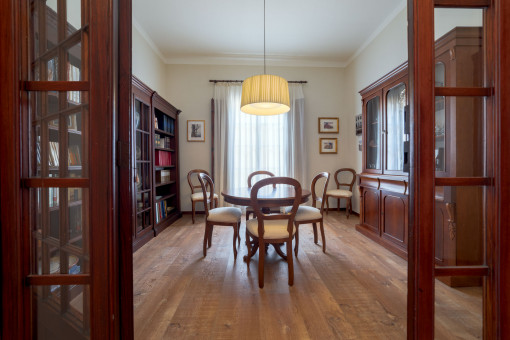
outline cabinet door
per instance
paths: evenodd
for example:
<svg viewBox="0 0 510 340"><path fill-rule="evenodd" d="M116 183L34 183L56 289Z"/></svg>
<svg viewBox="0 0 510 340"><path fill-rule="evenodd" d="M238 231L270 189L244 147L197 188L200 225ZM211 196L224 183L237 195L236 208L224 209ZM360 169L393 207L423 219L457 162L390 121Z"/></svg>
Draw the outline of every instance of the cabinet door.
<svg viewBox="0 0 510 340"><path fill-rule="evenodd" d="M381 123L381 100L380 96L376 96L367 99L365 107L365 131L366 131L364 143L365 143L365 155L364 159L365 169L366 172L381 173Z"/></svg>
<svg viewBox="0 0 510 340"><path fill-rule="evenodd" d="M365 188L363 188L363 193L362 197L363 201L363 218L362 222L365 226L370 227L373 231L379 235L379 218L380 212L379 195L379 191Z"/></svg>
<svg viewBox="0 0 510 340"><path fill-rule="evenodd" d="M408 225L407 221L408 201L408 196L398 194L390 192L381 191L381 207L382 211L381 220L381 236L385 239L394 243L407 251Z"/></svg>
<svg viewBox="0 0 510 340"><path fill-rule="evenodd" d="M398 81L398 84L392 85L390 89L384 91L385 97L385 103L384 107L385 117L385 127L384 131L385 141L385 151L384 158L385 162L384 173L391 174L400 174L403 172L404 156L404 127L405 123L404 114L404 109L407 102L406 97L406 83L402 81Z"/></svg>

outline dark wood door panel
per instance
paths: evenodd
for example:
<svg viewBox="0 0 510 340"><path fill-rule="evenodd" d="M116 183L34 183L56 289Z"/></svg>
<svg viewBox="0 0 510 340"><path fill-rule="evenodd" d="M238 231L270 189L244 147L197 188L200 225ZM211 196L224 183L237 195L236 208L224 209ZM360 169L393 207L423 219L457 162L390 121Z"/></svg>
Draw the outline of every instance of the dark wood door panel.
<svg viewBox="0 0 510 340"><path fill-rule="evenodd" d="M407 211L407 197L403 195L398 195L391 193L382 192L382 198L381 196L383 216L382 217L381 233L384 238L405 248L407 244L407 225L406 221Z"/></svg>
<svg viewBox="0 0 510 340"><path fill-rule="evenodd" d="M363 188L363 196L364 212L363 219L362 223L366 226L371 228L375 232L379 233L379 216L380 212L379 195L379 191L367 189Z"/></svg>

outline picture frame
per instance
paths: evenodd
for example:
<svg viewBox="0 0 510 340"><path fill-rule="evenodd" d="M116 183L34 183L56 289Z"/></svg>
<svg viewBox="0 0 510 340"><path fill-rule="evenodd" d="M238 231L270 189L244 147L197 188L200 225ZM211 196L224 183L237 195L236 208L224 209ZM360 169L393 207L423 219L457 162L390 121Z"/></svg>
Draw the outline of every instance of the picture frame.
<svg viewBox="0 0 510 340"><path fill-rule="evenodd" d="M331 117L319 117L318 119L319 133L338 133L339 131L339 118Z"/></svg>
<svg viewBox="0 0 510 340"><path fill-rule="evenodd" d="M205 120L187 120L187 141L190 142L205 142Z"/></svg>
<svg viewBox="0 0 510 340"><path fill-rule="evenodd" d="M319 148L320 154L337 154L337 138L320 138L319 143Z"/></svg>

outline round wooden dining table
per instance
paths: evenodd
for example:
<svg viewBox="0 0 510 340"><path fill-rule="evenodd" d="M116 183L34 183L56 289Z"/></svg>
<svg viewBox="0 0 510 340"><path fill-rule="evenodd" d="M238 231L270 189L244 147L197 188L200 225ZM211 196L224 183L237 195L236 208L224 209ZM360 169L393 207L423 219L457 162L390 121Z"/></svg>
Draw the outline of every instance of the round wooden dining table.
<svg viewBox="0 0 510 340"><path fill-rule="evenodd" d="M260 206L291 206L294 201L295 193L293 188L289 186L284 186L276 185L276 189L269 185L260 189L258 193L258 201ZM245 206L251 206L251 188L245 187L239 188L232 188L221 192L225 202L236 205ZM306 203L311 195L311 191L306 189L302 189L301 203Z"/></svg>

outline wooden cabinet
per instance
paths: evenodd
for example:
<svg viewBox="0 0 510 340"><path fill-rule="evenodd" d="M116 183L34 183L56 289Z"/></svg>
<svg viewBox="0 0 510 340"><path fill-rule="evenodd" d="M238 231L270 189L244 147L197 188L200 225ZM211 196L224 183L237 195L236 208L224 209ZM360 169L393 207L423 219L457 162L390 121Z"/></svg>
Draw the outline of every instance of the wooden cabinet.
<svg viewBox="0 0 510 340"><path fill-rule="evenodd" d="M362 96L363 110L363 172L358 175L361 201L360 224L356 226L357 230L401 256L407 259L408 207L408 176L403 172L404 158L403 143L406 137L404 133L404 109L407 102L407 62L360 92Z"/></svg>
<svg viewBox="0 0 510 340"><path fill-rule="evenodd" d="M180 112L173 106L135 77L132 79L132 115L133 137L132 152L134 197L133 201L135 214L133 225L133 246L134 252L148 241L181 216L179 194L178 133L178 116Z"/></svg>
<svg viewBox="0 0 510 340"><path fill-rule="evenodd" d="M355 227L358 231L402 257L407 259L408 229L408 180L407 176L385 175L376 175L364 173L358 175L361 203L360 223Z"/></svg>
<svg viewBox="0 0 510 340"><path fill-rule="evenodd" d="M407 64L404 64L361 91L363 107L363 172L358 176L361 199L360 223L356 229L400 255L406 258L408 239L408 176L402 172L403 150L400 146L406 138L404 134L403 111L407 81ZM463 177L485 177L486 139L485 132L484 99L480 97L436 97L435 124L435 139L436 177L458 178ZM436 266L464 266L484 264L484 254L485 222L483 200L485 187L436 187L435 218L435 250ZM482 29L478 27L457 27L436 41L436 87L483 87ZM442 281L452 286L481 285L481 277L439 277Z"/></svg>

